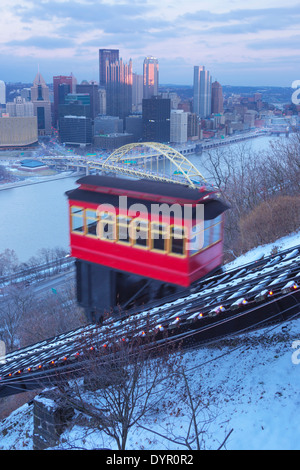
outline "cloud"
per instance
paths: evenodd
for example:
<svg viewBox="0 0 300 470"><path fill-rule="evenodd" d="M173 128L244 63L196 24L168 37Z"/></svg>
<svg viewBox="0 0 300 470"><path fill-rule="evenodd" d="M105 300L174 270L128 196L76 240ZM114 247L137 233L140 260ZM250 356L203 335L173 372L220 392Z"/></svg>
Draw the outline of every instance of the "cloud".
<svg viewBox="0 0 300 470"><path fill-rule="evenodd" d="M253 0L248 8L241 0L212 0L208 3L203 0L189 0L183 3L177 0L67 0L4 0L5 7L1 13L4 20L0 34L0 53L23 63L23 57L28 58L27 68L36 60L48 70L50 75L67 73L71 69L75 76L98 80L98 48L118 48L125 62L132 58L135 72L142 73L142 57L151 54L159 58L160 75L165 82L184 83L184 76L189 84L192 79L193 64L203 65L220 80L224 77L229 84L231 74L233 80L241 79L244 72L245 82L256 80L255 75L264 74L261 83L269 84L284 77L279 64L287 64L292 76L292 69L298 70L296 59L299 38L300 6L290 6L294 0L285 0L286 6L278 5L280 0L264 0L262 8L257 7L259 0ZM278 74L273 72L278 65Z"/></svg>
<svg viewBox="0 0 300 470"><path fill-rule="evenodd" d="M254 41L247 44L247 47L250 49L260 51L267 49L272 49L276 50L283 49L287 49L291 51L295 50L299 51L300 35L297 35L289 37L281 37L267 40L259 41Z"/></svg>
<svg viewBox="0 0 300 470"><path fill-rule="evenodd" d="M90 1L83 3L76 1L51 1L42 2L34 0L21 8L15 8L15 13L24 25L43 22L51 24L52 33L75 39L80 46L95 47L102 47L101 41L114 43L125 44L139 48L152 40L164 31L168 31L169 37L177 35L174 28L170 26L169 21L154 13L147 3L137 0L126 3L112 4L102 1Z"/></svg>
<svg viewBox="0 0 300 470"><path fill-rule="evenodd" d="M224 13L214 13L207 11L199 10L193 13L187 13L182 16L182 20L192 22L190 24L197 23L209 34L236 34L255 33L266 30L281 30L295 26L299 26L300 20L300 10L298 5L293 7L252 9L240 9L234 10Z"/></svg>
<svg viewBox="0 0 300 470"><path fill-rule="evenodd" d="M113 5L102 1L80 3L82 2L72 1L68 0L64 2L56 1L50 1L40 2L40 0L31 2L31 4L16 10L15 14L20 17L22 21L27 22L37 20L48 21L57 18L92 24L101 27L102 23L108 20L116 21L116 18L128 18L128 19L146 14L149 10L146 4L134 1L117 5Z"/></svg>
<svg viewBox="0 0 300 470"><path fill-rule="evenodd" d="M41 36L30 36L32 37L22 40L15 40L7 42L5 46L18 47L16 46L29 47L34 47L42 49L46 49L48 50L62 48L69 48L74 46L74 41L68 38L55 37Z"/></svg>

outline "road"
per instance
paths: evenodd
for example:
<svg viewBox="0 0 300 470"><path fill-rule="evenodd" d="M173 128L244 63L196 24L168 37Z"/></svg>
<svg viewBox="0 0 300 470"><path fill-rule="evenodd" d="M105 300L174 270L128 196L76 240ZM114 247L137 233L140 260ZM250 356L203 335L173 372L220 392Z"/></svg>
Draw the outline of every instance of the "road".
<svg viewBox="0 0 300 470"><path fill-rule="evenodd" d="M41 299L43 297L49 294L56 294L63 293L66 289L72 282L75 278L75 269L73 266L70 270L57 274L47 278L40 281L36 281L27 286L24 285L12 284L12 286L16 286L21 289L28 290L37 298ZM10 286L2 289L2 299L0 296L0 304L8 300Z"/></svg>
<svg viewBox="0 0 300 470"><path fill-rule="evenodd" d="M34 293L39 297L47 295L49 293L57 294L61 293L66 289L67 285L71 283L75 278L75 270L74 268L69 271L58 274L51 277L43 280L37 283L34 283L30 286Z"/></svg>

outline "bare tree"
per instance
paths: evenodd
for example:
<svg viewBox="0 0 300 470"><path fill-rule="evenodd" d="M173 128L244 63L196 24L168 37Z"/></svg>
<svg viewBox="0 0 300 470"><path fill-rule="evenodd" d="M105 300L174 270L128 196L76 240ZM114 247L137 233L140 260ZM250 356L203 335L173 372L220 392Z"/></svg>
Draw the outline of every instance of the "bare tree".
<svg viewBox="0 0 300 470"><path fill-rule="evenodd" d="M9 351L13 350L20 345L20 329L26 317L32 309L34 304L34 296L31 289L20 288L20 286L15 286L11 285L6 291L6 296L0 304L0 311L1 327L2 331L1 336L6 345L7 350Z"/></svg>
<svg viewBox="0 0 300 470"><path fill-rule="evenodd" d="M140 424L139 426L143 429L149 431L165 440L186 448L189 450L204 450L206 449L210 426L216 419L218 415L217 411L210 401L210 396L203 392L201 385L196 392L191 386L191 381L195 379L189 378L184 366L182 364L176 371L177 384L181 384L180 403L180 408L178 408L178 401L176 401L177 410L170 412L174 416L181 417L181 426L178 426L175 421L172 424L168 422L166 428L161 427L160 431L148 428ZM218 449L219 450L224 447L227 440L233 430L230 430L227 434Z"/></svg>
<svg viewBox="0 0 300 470"><path fill-rule="evenodd" d="M205 153L202 163L206 170L210 174L213 181L220 189L224 198L230 205L230 210L226 213L225 224L225 241L224 246L228 261L232 257L228 254L238 256L243 250L244 244L241 239L240 222L259 205L281 195L295 196L299 194L300 168L300 134L294 134L288 139L278 139L270 144L269 149L261 153L253 152L248 145L234 145L229 148L219 148Z"/></svg>
<svg viewBox="0 0 300 470"><path fill-rule="evenodd" d="M22 318L22 322L18 331L21 345L23 347L34 342L55 336L83 325L86 320L83 312L76 302L76 298L74 280L65 283L64 289L61 288L59 292L44 293L44 295L35 296L34 301L30 308Z"/></svg>
<svg viewBox="0 0 300 470"><path fill-rule="evenodd" d="M1 254L0 252L0 276L3 276L11 274L16 271L19 265L19 261L16 253L14 250L6 248Z"/></svg>
<svg viewBox="0 0 300 470"><path fill-rule="evenodd" d="M278 196L263 202L257 206L248 214L240 220L241 238L242 250L246 251L260 245L273 242L280 238L298 230L300 226L300 196Z"/></svg>
<svg viewBox="0 0 300 470"><path fill-rule="evenodd" d="M91 428L96 429L113 439L119 450L125 450L130 431L133 427L138 425L145 416L157 410L159 404L168 391L168 377L174 376L174 368L178 366L180 355L175 357L165 349L162 356L152 357L149 353L149 348L145 346L137 339L132 346L122 341L115 342L110 349L104 347L105 353L92 350L84 367L85 373L84 384L73 380L71 389L62 387L61 391L67 402L86 415L90 417L88 432L91 432ZM86 394L86 387L91 391Z"/></svg>

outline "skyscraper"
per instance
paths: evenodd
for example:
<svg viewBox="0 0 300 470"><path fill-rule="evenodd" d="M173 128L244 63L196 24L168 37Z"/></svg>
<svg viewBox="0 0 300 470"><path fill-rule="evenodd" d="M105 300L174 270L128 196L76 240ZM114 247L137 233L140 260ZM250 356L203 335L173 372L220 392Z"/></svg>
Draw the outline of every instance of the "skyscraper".
<svg viewBox="0 0 300 470"><path fill-rule="evenodd" d="M14 100L13 102L8 102L6 105L6 113L11 117L19 117L34 116L34 106L32 102L28 101L20 96L17 96Z"/></svg>
<svg viewBox="0 0 300 470"><path fill-rule="evenodd" d="M49 95L49 89L45 82L45 81L39 71L34 80L33 85L31 88L31 99L34 106L34 113L37 117L38 129L38 135L51 134L51 105Z"/></svg>
<svg viewBox="0 0 300 470"><path fill-rule="evenodd" d="M106 114L112 116L117 116L123 119L132 113L132 84L133 80L132 67L132 62L131 58L128 64L124 63L122 59L121 59L111 64L108 59L106 62L106 83L105 87L106 91Z"/></svg>
<svg viewBox="0 0 300 470"><path fill-rule="evenodd" d="M141 112L142 110L143 89L143 76L135 73L133 73L133 83L132 102L133 112Z"/></svg>
<svg viewBox="0 0 300 470"><path fill-rule="evenodd" d="M0 108L1 106L6 104L6 86L4 81L0 80Z"/></svg>
<svg viewBox="0 0 300 470"><path fill-rule="evenodd" d="M99 99L99 114L101 115L105 115L106 113L106 89L103 87L99 87L98 91Z"/></svg>
<svg viewBox="0 0 300 470"><path fill-rule="evenodd" d="M54 104L54 124L56 127L58 120L58 108L59 104L64 104L64 98L68 93L72 93L76 92L76 80L72 73L70 76L63 76L61 75L53 77L53 82Z"/></svg>
<svg viewBox="0 0 300 470"><path fill-rule="evenodd" d="M94 82L89 83L87 82L82 82L81 84L77 84L76 87L76 92L79 93L84 93L89 94L90 98L90 102L91 118L93 119L99 114L100 110L100 103L98 89L98 85Z"/></svg>
<svg viewBox="0 0 300 470"><path fill-rule="evenodd" d="M171 104L170 99L164 99L159 96L155 96L149 99L143 99L143 108L142 112L143 126L143 141L154 142L161 142L161 143L170 141L170 122Z"/></svg>
<svg viewBox="0 0 300 470"><path fill-rule="evenodd" d="M218 114L223 113L223 98L222 87L220 83L216 81L212 83L212 90L211 101L212 103L211 108L211 112L214 114Z"/></svg>
<svg viewBox="0 0 300 470"><path fill-rule="evenodd" d="M107 78L106 74L107 68L107 63L112 64L119 61L119 50L115 49L99 49L99 85L100 87L104 86L105 87L107 82Z"/></svg>
<svg viewBox="0 0 300 470"><path fill-rule="evenodd" d="M198 116L202 118L206 118L210 116L211 112L211 93L212 79L210 75L209 71L206 71L204 66L194 66L194 102L193 100L194 111Z"/></svg>
<svg viewBox="0 0 300 470"><path fill-rule="evenodd" d="M149 56L144 59L143 68L143 98L146 99L150 98L153 96L157 96L158 94L159 72L159 68L158 61L155 57Z"/></svg>
<svg viewBox="0 0 300 470"><path fill-rule="evenodd" d="M188 119L188 113L181 110L171 110L170 121L170 142L177 143L183 143L187 142Z"/></svg>

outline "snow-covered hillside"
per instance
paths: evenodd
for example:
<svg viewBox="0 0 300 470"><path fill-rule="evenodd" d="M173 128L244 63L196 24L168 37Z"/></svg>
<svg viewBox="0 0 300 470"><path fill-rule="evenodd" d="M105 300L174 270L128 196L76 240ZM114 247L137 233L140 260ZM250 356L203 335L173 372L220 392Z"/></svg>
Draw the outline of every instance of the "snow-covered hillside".
<svg viewBox="0 0 300 470"><path fill-rule="evenodd" d="M188 378L191 390L209 401L209 410L215 414L208 427L203 445L208 449L217 449L227 435L226 449L244 450L280 449L295 450L300 449L299 407L300 403L300 318L283 324L273 326L218 344L185 353L184 358ZM173 389L169 389L165 401L166 406L161 406L159 412L143 418L140 423L144 428L137 426L131 430L127 444L127 449L172 450L178 449L185 450L185 447L153 433L153 430L178 442L186 436L187 416L190 410L180 401L182 385L178 384ZM32 449L33 424L32 405L25 404L0 423L0 449ZM77 425L62 434L60 448L78 448L82 449L101 448L117 449L114 442L98 432L87 433L83 427ZM275 245L282 250L300 244L300 233L282 239L271 245L257 248L231 263L232 268L260 257L262 253L269 254Z"/></svg>

